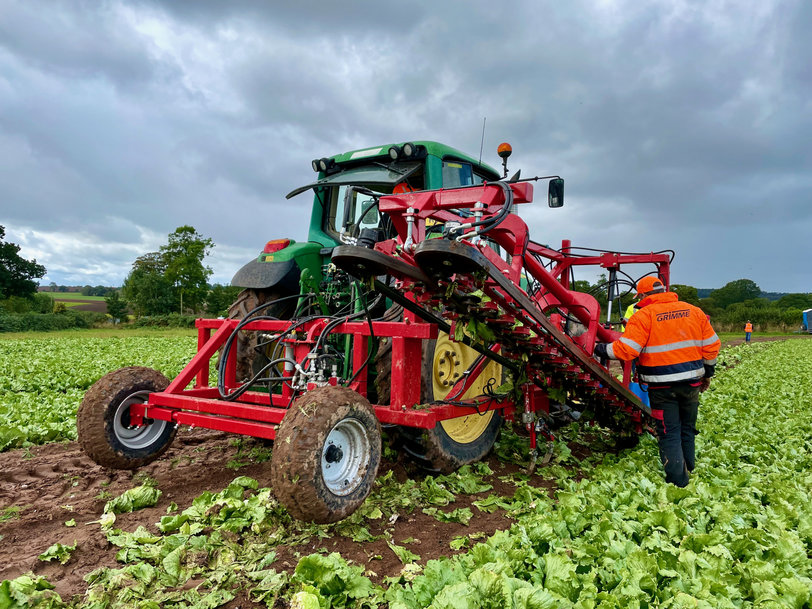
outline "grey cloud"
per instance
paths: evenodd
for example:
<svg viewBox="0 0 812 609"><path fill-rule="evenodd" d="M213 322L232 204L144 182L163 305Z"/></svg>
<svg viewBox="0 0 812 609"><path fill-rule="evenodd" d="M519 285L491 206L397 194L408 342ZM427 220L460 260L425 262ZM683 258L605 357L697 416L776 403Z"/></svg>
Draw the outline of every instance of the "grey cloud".
<svg viewBox="0 0 812 609"><path fill-rule="evenodd" d="M286 202L283 194L311 179L310 159L346 150L406 139L436 139L477 154L483 117L488 116L484 159L498 162L493 151L499 141L510 140L516 150L510 166L526 175L559 173L567 179L567 207L556 216L538 203L526 211L536 239L546 242L568 237L585 245L640 249L677 248L675 271L707 287L728 281L727 268L751 269L774 281L782 254L806 242L793 227L812 221L808 203L811 131L809 41L812 10L806 2L671 3L587 2L554 5L520 2L507 8L483 2L340 3L326 2L155 2L80 4L7 3L0 31L0 217L6 224L49 231L86 231L106 243L105 224L126 244L129 227L139 227L163 237L177 226L189 223L216 242L212 266L235 264L236 251L258 249L269 237L305 237L307 195ZM738 242L764 239L765 226L783 236L758 257ZM796 271L785 268L786 289L805 289ZM98 266L75 264L91 275Z"/></svg>

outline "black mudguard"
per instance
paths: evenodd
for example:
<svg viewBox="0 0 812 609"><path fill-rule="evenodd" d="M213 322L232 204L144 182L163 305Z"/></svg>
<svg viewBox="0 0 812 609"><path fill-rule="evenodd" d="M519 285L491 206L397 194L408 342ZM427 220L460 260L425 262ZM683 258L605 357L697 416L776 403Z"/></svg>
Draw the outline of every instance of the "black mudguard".
<svg viewBox="0 0 812 609"><path fill-rule="evenodd" d="M234 276L231 285L245 288L262 289L279 287L283 293L296 293L299 289L300 268L294 260L275 262L259 262L255 259L244 265Z"/></svg>

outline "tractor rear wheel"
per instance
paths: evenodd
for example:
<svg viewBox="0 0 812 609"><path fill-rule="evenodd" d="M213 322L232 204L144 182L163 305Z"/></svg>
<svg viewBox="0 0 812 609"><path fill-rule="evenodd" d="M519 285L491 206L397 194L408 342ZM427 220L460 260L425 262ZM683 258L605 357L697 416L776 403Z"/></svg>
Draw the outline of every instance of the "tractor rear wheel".
<svg viewBox="0 0 812 609"><path fill-rule="evenodd" d="M259 349L259 334L253 331L240 333L236 341L237 358L236 369L236 377L238 382L243 382L248 380L258 373L269 360L266 353ZM234 303L229 307L228 318L242 320L252 311L261 305L281 298L282 294L273 289L258 289L248 288L241 291ZM288 319L295 308L295 300L291 299L275 305L270 305L259 313L259 315L275 317L281 319Z"/></svg>
<svg viewBox="0 0 812 609"><path fill-rule="evenodd" d="M432 430L425 430L401 426L397 428L398 440L403 450L422 468L430 472L449 473L464 465L481 460L491 451L501 429L502 417L500 411L488 411L483 414L476 413L466 416L439 422ZM479 354L462 343L451 341L447 333L441 332L436 340L427 340L423 342L421 381L421 401L425 403L447 398L450 390ZM380 404L389 404L391 373L391 341L379 348L379 356L376 361L377 377L382 382L376 382ZM489 383L501 384L502 367L495 362L489 362L474 385L464 396L450 396L456 399L481 395Z"/></svg>
<svg viewBox="0 0 812 609"><path fill-rule="evenodd" d="M381 431L374 409L365 398L348 388L327 386L317 388L296 399L277 429L271 463L271 480L275 496L292 516L300 520L324 524L338 521L348 516L362 504L371 491L381 459Z"/></svg>
<svg viewBox="0 0 812 609"><path fill-rule="evenodd" d="M118 469L135 469L153 461L169 448L176 434L177 425L166 421L145 419L141 426L131 425L130 410L131 405L145 403L150 393L163 391L169 384L169 380L157 370L144 367L127 367L109 373L101 378L86 392L77 414L78 441L87 455L101 466Z"/></svg>

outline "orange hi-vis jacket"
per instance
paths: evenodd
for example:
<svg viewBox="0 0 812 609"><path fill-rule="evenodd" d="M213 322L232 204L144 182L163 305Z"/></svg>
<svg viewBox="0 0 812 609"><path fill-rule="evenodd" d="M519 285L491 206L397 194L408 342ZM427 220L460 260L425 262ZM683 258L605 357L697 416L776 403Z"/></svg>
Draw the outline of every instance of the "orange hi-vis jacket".
<svg viewBox="0 0 812 609"><path fill-rule="evenodd" d="M746 323L745 328L745 332L752 332L752 323Z"/></svg>
<svg viewBox="0 0 812 609"><path fill-rule="evenodd" d="M641 382L662 385L697 381L705 376L705 366L715 366L721 343L704 312L695 306L679 301L677 294L670 292L649 295L639 303L638 310L629 320L623 337L607 346L607 355L611 358L626 360L638 359L638 374Z"/></svg>

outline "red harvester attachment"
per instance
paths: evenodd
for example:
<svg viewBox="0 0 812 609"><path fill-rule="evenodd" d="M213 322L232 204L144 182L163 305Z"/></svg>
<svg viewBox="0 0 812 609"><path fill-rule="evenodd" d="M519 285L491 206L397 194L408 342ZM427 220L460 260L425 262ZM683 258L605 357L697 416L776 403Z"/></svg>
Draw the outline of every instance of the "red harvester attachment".
<svg viewBox="0 0 812 609"><path fill-rule="evenodd" d="M623 366L621 381L592 355L596 341L609 342L621 335L600 321L601 310L594 296L571 290L570 277L574 266L593 265L613 272L628 264L653 263L660 278L668 285L670 256L664 253L575 255L566 240L558 251L531 241L526 223L512 211L514 205L532 202L533 186L528 180L515 183L498 182L450 190L411 192L378 198L378 210L389 217L398 236L387 240L357 239L371 247L347 244L334 248L333 263L403 308L403 314L373 320L364 309L340 319L322 315L283 321L263 316L260 309L242 320L198 320L198 354L167 387L158 382L136 384L120 370L104 378L106 391L89 391L79 415L80 441L91 456L104 465L135 468L165 451L179 423L275 440L271 477L276 495L295 517L320 522L338 521L358 507L369 493L380 459L380 424L389 426L404 438L405 447L427 468L446 472L488 454L503 418L520 420L530 433L532 457L535 464L537 434L553 439L548 423L563 416L591 412L601 422L639 434L647 425L650 411L630 388L632 366ZM238 332L260 332L275 354L265 370L274 372L277 390L236 381L236 350L230 348ZM434 380L427 372L426 347L439 338L475 351L461 373L459 352L452 348L434 354ZM343 334L353 375L340 379L328 343ZM370 383L370 346L380 354L391 340L391 353L377 360L378 388ZM224 352L217 387L209 386L211 363L219 351ZM107 446L100 446L91 430L112 424ZM435 399L425 403L426 390L434 382ZM448 394L436 397L438 383Z"/></svg>

